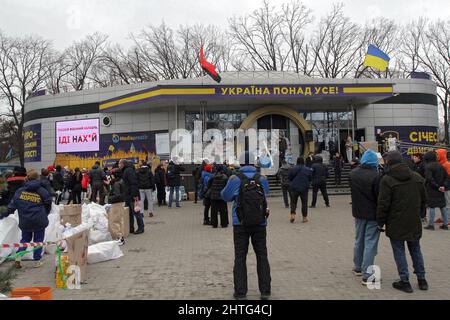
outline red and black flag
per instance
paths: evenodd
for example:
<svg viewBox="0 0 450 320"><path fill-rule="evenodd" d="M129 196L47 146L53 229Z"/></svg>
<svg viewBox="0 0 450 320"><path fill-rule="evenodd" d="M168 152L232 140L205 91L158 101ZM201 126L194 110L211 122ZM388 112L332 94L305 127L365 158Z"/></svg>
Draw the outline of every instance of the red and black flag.
<svg viewBox="0 0 450 320"><path fill-rule="evenodd" d="M218 72L217 71L216 66L208 62L204 57L203 46L200 49L200 63L203 70L217 82L219 83L221 82L221 78Z"/></svg>

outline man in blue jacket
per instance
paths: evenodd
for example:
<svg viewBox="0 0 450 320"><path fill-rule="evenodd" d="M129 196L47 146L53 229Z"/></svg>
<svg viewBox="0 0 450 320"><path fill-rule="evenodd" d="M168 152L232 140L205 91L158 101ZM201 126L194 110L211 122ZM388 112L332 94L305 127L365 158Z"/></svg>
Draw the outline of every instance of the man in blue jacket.
<svg viewBox="0 0 450 320"><path fill-rule="evenodd" d="M22 232L22 236L21 243L40 242L44 242L45 230L49 223L48 216L51 210L52 200L51 195L43 186L36 171L32 170L28 172L27 181L24 186L17 190L13 198L8 206L8 211L0 217L3 218L14 213L15 210L18 210L19 218L19 227ZM35 250L33 256L35 263L35 268L42 267L42 248ZM20 256L16 260L16 268L22 268ZM23 251L27 248L19 248L18 253Z"/></svg>
<svg viewBox="0 0 450 320"><path fill-rule="evenodd" d="M290 184L291 202L291 216L290 221L292 224L295 220L298 197L300 197L302 205L301 211L302 209L303 223L308 222L307 216L308 212L308 192L312 177L312 169L305 166L305 160L300 156L297 160L297 165L289 171L288 177L291 182Z"/></svg>
<svg viewBox="0 0 450 320"><path fill-rule="evenodd" d="M232 214L232 218L234 238L235 257L234 268L234 297L237 299L245 299L248 290L247 283L247 276L246 259L248 251L249 242L250 238L257 258L257 268L259 287L261 294L261 299L269 299L271 291L271 280L266 241L266 236L267 216L259 226L251 227L247 227L243 226L237 215L237 198L240 193L241 181L238 175L232 175L228 181L225 187L221 192L222 199L227 202L233 201ZM240 168L239 172L244 175L251 180L257 173L256 167L250 165L248 159L246 165ZM260 176L259 181L264 191L264 196L267 196L269 192L269 185L267 180L264 176Z"/></svg>

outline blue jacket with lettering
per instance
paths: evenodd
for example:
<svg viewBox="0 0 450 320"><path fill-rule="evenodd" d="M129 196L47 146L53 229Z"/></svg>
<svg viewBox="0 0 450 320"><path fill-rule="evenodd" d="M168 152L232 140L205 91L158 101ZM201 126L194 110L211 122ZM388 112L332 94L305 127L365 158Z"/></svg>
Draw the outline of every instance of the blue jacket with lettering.
<svg viewBox="0 0 450 320"><path fill-rule="evenodd" d="M226 186L221 192L222 199L227 202L233 201L232 214L232 218L233 226L242 225L237 216L236 209L237 205L236 200L240 190L241 181L238 176L232 175L228 181ZM245 166L238 170L249 178L253 178L256 173L256 168L252 166ZM260 181L266 196L266 198L269 193L269 185L267 179L263 176L261 176ZM267 218L264 223L260 224L266 226L267 224Z"/></svg>
<svg viewBox="0 0 450 320"><path fill-rule="evenodd" d="M29 232L34 232L44 230L49 224L48 215L50 213L52 202L52 198L50 194L42 185L40 180L27 181L24 186L17 191L8 206L8 211L2 216L4 217L13 213L17 208L19 216L19 228L24 231Z"/></svg>

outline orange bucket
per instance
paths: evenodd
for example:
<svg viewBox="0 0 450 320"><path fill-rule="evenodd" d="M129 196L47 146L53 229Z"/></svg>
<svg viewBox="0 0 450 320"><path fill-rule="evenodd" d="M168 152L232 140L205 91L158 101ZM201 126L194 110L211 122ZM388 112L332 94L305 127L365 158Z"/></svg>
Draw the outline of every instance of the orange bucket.
<svg viewBox="0 0 450 320"><path fill-rule="evenodd" d="M28 288L17 288L12 290L11 294L11 298L28 297L29 297L33 300L51 300L53 299L52 292L52 288L50 287L30 287Z"/></svg>

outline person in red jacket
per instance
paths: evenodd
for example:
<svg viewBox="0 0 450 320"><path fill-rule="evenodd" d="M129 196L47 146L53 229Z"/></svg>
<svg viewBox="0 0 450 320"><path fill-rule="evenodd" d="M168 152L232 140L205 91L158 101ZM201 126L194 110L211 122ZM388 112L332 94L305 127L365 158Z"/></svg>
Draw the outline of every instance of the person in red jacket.
<svg viewBox="0 0 450 320"><path fill-rule="evenodd" d="M87 198L88 190L88 188L90 184L90 178L88 172L86 168L83 168L82 175L82 183L81 181L82 189L82 193L81 197L82 201L86 198Z"/></svg>
<svg viewBox="0 0 450 320"><path fill-rule="evenodd" d="M449 176L450 178L450 163L447 159L447 150L445 149L439 149L435 152L437 153L438 161L441 165L442 165ZM447 209L450 209L450 190L446 190L445 192L445 196L446 204Z"/></svg>

